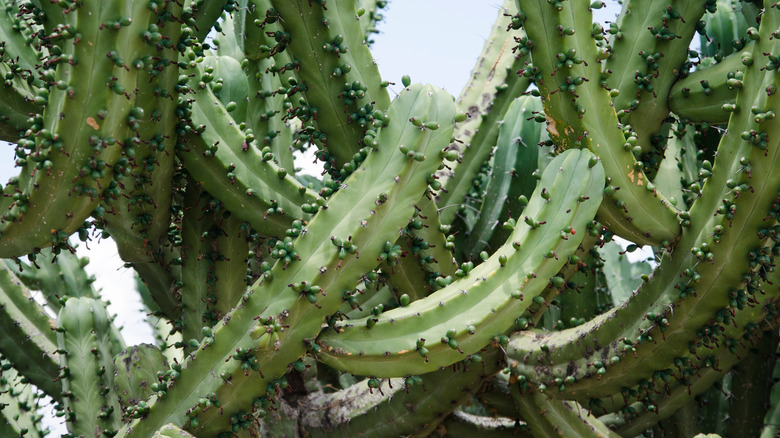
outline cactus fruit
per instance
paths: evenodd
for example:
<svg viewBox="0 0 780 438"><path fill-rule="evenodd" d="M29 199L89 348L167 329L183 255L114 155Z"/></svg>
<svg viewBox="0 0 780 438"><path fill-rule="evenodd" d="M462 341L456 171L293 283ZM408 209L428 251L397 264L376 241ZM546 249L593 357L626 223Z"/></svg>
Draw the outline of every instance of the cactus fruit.
<svg viewBox="0 0 780 438"><path fill-rule="evenodd" d="M468 83L457 99L438 87L401 78L402 90L393 97L370 52L387 2L378 0L0 1L0 139L12 143L19 174L1 187L0 205L0 436L51 436L37 412L49 396L70 437L423 436L694 436L776 434L780 420L776 366L780 237L780 135L778 90L780 5L768 0L625 0L614 22L594 22L592 13L608 3L565 0L505 0ZM113 237L126 268L134 269L157 343L127 346L76 250L75 234L85 247L92 239ZM323 173L311 177L297 169L297 151L313 151ZM648 260L631 259L640 245L652 246Z"/></svg>

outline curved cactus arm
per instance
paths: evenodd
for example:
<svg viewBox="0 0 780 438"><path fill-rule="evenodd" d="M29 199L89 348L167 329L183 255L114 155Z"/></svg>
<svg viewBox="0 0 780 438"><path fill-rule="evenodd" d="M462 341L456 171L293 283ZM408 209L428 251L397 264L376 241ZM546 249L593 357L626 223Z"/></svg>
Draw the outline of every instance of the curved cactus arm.
<svg viewBox="0 0 780 438"><path fill-rule="evenodd" d="M356 10L358 15L362 30L365 36L366 43L369 47L373 44L373 40L371 38L372 34L378 33L377 24L382 21L383 17L380 10L387 6L387 0L356 0Z"/></svg>
<svg viewBox="0 0 780 438"><path fill-rule="evenodd" d="M650 379L645 381L636 389L621 389L621 394L606 399L589 401L589 407L598 413L608 411L618 412L612 416L620 417L619 433L629 435L647 429L659 421L669 418L729 373L731 369L749 355L760 337L767 336L773 323L777 318L776 302L778 298L764 295L759 297L750 309L737 313L732 324L725 328L721 345L713 344L678 358L670 368L661 370ZM777 275L773 275L770 281L776 279ZM632 403L636 398L642 401Z"/></svg>
<svg viewBox="0 0 780 438"><path fill-rule="evenodd" d="M192 175L197 175L199 183L211 194L221 201L233 214L247 222L262 235L281 237L294 219L305 216L301 204L312 204L317 199L317 195L303 186L284 170L272 162L273 155L266 151L257 151L229 114L225 106L215 97L206 80L211 76L199 69L191 80L191 86L194 91L194 101L187 111L191 111L192 125L198 130L188 135L185 143L178 146L177 154ZM267 214L255 214L263 211Z"/></svg>
<svg viewBox="0 0 780 438"><path fill-rule="evenodd" d="M293 62L298 83L286 91L290 97L298 90L305 99L307 108L299 108L298 112L305 113L319 132L317 136L333 163L329 163L337 173L346 164L352 163L344 173L355 167L354 156L363 146L370 146L364 140L373 120L389 107L390 98L366 43L355 8L355 1L325 3L319 2L272 0L271 4L277 12L284 31L280 44Z"/></svg>
<svg viewBox="0 0 780 438"><path fill-rule="evenodd" d="M576 402L557 400L537 391L532 390L521 392L516 385L511 385L510 390L511 394L519 408L519 413L530 429L533 435L539 437L600 437L619 438L619 435L609 429L586 409L580 406Z"/></svg>
<svg viewBox="0 0 780 438"><path fill-rule="evenodd" d="M730 113L735 109L733 105L742 83L741 79L744 75L743 52L753 52L755 43L751 41L742 51L732 53L713 66L698 69L675 83L670 90L668 99L670 110L679 116L693 123L705 122L715 124L728 122Z"/></svg>
<svg viewBox="0 0 780 438"><path fill-rule="evenodd" d="M710 0L707 7L709 13L702 16L703 29L699 28L702 57L717 59L727 56L742 49L745 43L748 27L756 24L756 17L760 11L757 5L748 1L739 3L721 0L714 1Z"/></svg>
<svg viewBox="0 0 780 438"><path fill-rule="evenodd" d="M601 78L601 55L592 36L592 16L587 2L565 3L534 0L519 0L520 9L528 14L526 30L532 48L531 52L534 68L538 69L537 82L547 118L547 129L556 146L563 149L579 147L588 148L602 160L607 176L611 180L608 200L602 204L598 219L611 231L638 244L670 244L676 240L681 230L676 211L648 180L635 156L636 137L622 130L608 91L595 78Z"/></svg>
<svg viewBox="0 0 780 438"><path fill-rule="evenodd" d="M672 86L684 72L691 42L696 33L696 26L690 25L699 21L705 11L706 1L668 0L634 1L625 3L617 22L617 32L612 45L612 53L605 63L604 71L611 73L606 80L607 88L620 91L613 101L617 112L628 111L628 122L635 132L637 143L645 153L654 147L653 137L660 131L669 111L667 100ZM659 74L659 72L673 72L673 74Z"/></svg>
<svg viewBox="0 0 780 438"><path fill-rule="evenodd" d="M659 422L669 418L691 403L695 403L696 397L703 393L729 373L734 366L739 364L740 359L748 355L754 341L746 338L732 350L724 348L711 358L714 366L704 367L696 371L689 371L679 378L679 382L671 380L663 390L664 397L658 397L652 405L653 410L648 410L647 405L641 401L626 406L616 413L601 417L603 421L610 422L619 419L615 424L617 432L623 436L628 436L646 430Z"/></svg>
<svg viewBox="0 0 780 438"><path fill-rule="evenodd" d="M42 292L47 305L56 313L61 308L64 297L72 297L85 296L93 298L98 297L92 285L95 279L87 274L84 268L90 261L86 258L81 258L74 253L66 251L56 255L49 249L44 249L38 254L31 258L32 265L21 260L17 261L3 260L3 267L11 270L22 282L28 288Z"/></svg>
<svg viewBox="0 0 780 438"><path fill-rule="evenodd" d="M32 20L30 15L23 11L23 6L17 1L2 0L0 4L0 41L1 41L0 56L4 61L11 61L18 70L26 70L26 73L20 72L26 76L36 70L36 66L40 65L43 54L48 54L48 50L33 38L33 33L38 31L40 27ZM42 82L38 77L30 80L37 86L41 86Z"/></svg>
<svg viewBox="0 0 780 438"><path fill-rule="evenodd" d="M26 78L28 74L20 68L18 64L14 63L10 60L5 60L8 56L5 46L0 46L0 75L6 78L0 88L0 127L0 140L11 142L16 142L29 126L30 115L37 114L41 107L34 102L40 90L28 84ZM1 22L0 27L4 27ZM10 74L11 78L7 79Z"/></svg>
<svg viewBox="0 0 780 438"><path fill-rule="evenodd" d="M247 112L254 115L246 120L247 129L251 129L256 141L264 147L269 147L278 165L286 170L292 175L295 171L291 148L293 143L293 122L286 119L287 114L280 109L291 103L282 89L290 87L289 78L275 73L292 61L285 51L271 57L271 49L276 43L274 35L282 30L278 22L268 18L276 15L270 4L270 0L242 0L234 14L234 27L238 44L247 60L240 60L245 68L249 86Z"/></svg>
<svg viewBox="0 0 780 438"><path fill-rule="evenodd" d="M465 244L476 255L486 248L494 251L495 247L488 247L494 234L504 238L496 239L501 245L511 232L511 221L505 229L503 224L511 218L515 221L522 215L523 204L517 199L521 196L530 197L538 181L534 172L538 169L540 149L538 145L541 138L542 126L533 119L535 114L543 111L540 99L530 96L522 96L514 100L505 114L499 130L496 148L493 154L494 163L477 220Z"/></svg>
<svg viewBox="0 0 780 438"><path fill-rule="evenodd" d="M114 165L135 134L138 111L133 93L141 70L137 60L156 52L155 32L148 30L158 18L143 4L125 2L81 2L71 13L49 17L52 21L59 18L61 40L50 34L49 44L59 44L58 55L49 57L44 63L54 73L45 78L54 85L42 101L46 103L43 114L32 118L32 127L17 144L17 153L23 166L21 173L4 191L3 210L0 244L0 257L17 257L50 245L67 246L66 237L79 228L96 207L111 179ZM88 84L102 84L93 87Z"/></svg>
<svg viewBox="0 0 780 438"><path fill-rule="evenodd" d="M204 41L209 33L216 24L225 11L230 12L235 2L227 0L186 0L183 5L182 18L185 24L189 26L194 30L193 34L200 42Z"/></svg>
<svg viewBox="0 0 780 438"><path fill-rule="evenodd" d="M461 151L461 155L455 160L446 162L450 172L440 172L440 180L446 190L438 196L437 203L440 207L441 222L448 225L453 223L460 207L469 192L473 180L480 170L481 164L488 160L491 152L496 143L500 123L513 100L525 92L531 83L531 77L519 74L529 60L528 52L521 47L519 54L514 51L515 37L521 40L526 37L524 31L519 28L517 7L512 0L505 0L499 10L499 15L485 44L470 77L456 103L458 109L468 114L468 119L456 129L455 141L451 146Z"/></svg>
<svg viewBox="0 0 780 438"><path fill-rule="evenodd" d="M534 302L547 285L562 281L556 274L579 245L585 230L600 202L604 175L597 159L587 151L571 151L552 161L525 210L525 221L518 224L508 242L488 260L475 268L463 278L427 297L411 304L379 315L336 325L336 330L320 336L318 342L322 349L318 355L319 360L335 368L360 375L385 376L428 372L453 363L480 349L512 327L518 315Z"/></svg>
<svg viewBox="0 0 780 438"><path fill-rule="evenodd" d="M500 370L501 359L497 348L491 348L479 357L421 376L383 380L367 379L348 388L335 393L313 393L293 407L289 405L268 413L271 418L283 415L291 419L297 419L296 427L313 437L394 437L412 434L419 436L433 432L444 419L458 406L473 397L484 381ZM393 418L391 425L386 422L387 418Z"/></svg>
<svg viewBox="0 0 780 438"><path fill-rule="evenodd" d="M4 264L0 269L0 330L0 353L18 369L23 369L26 377L47 394L56 400L61 400L59 385L54 381L58 374L57 343L53 329L55 324L42 307L35 302L30 292L13 273Z"/></svg>
<svg viewBox="0 0 780 438"><path fill-rule="evenodd" d="M24 377L13 368L4 360L0 359L3 369L0 378L0 426L0 435L10 437L20 437L39 438L47 435L50 430L42 428L42 416L38 412L41 407L41 394L35 390L32 384L24 381Z"/></svg>
<svg viewBox="0 0 780 438"><path fill-rule="evenodd" d="M121 410L117 393L114 384L114 363L111 348L111 322L103 304L99 301L83 297L68 299L58 315L57 328L57 340L62 368L59 378L62 384L64 399L64 414L71 437L92 436L95 430L114 435L121 424Z"/></svg>
<svg viewBox="0 0 780 438"><path fill-rule="evenodd" d="M365 164L344 181L343 187L331 197L295 240L285 243L290 261L280 260L261 283L256 284L240 305L214 328L213 343L204 343L186 364L165 397L156 399L148 412L125 428L121 436L142 436L170 421L182 424L188 421L197 434L209 434L235 427L240 430L245 425L243 412L251 412L253 401L264 396L272 397L289 365L298 360L306 351L304 340L313 338L319 332L326 316L334 313L342 303L344 290L351 290L364 274L378 265L386 241L395 239L414 212L413 203L421 197L429 177L438 168L451 135L455 112L451 97L445 92L430 86L415 85L404 90L389 108L389 124L381 129L377 137L378 149L368 154ZM199 397L213 397L220 408L202 410L196 407ZM299 263L295 254L310 262ZM424 122L419 127L414 124L418 119Z"/></svg>
<svg viewBox="0 0 780 438"><path fill-rule="evenodd" d="M671 367L675 357L707 340L698 334L701 329L711 330L709 320L714 318L715 326L721 326L732 312L742 311L758 289L752 284L760 279L761 266L767 263L765 244L775 238L764 230L771 230L775 204L780 182L772 169L778 156L778 144L752 145L749 134L744 141L742 131L749 128L775 139L775 125L756 123L763 120L746 110L732 115L729 131L721 141L713 169L718 169L706 181L702 195L690 209L691 219L675 251L664 257L658 270L625 304L577 328L544 336L520 334L509 344L510 355L523 363L521 374L536 375L532 368L540 362L550 367L543 380L568 379L566 390L576 391L579 400L619 393L623 387L631 387L657 370ZM777 81L773 71L761 71L768 59L754 53L755 61L746 72L746 88L738 97L738 106L760 108L769 111L778 103L776 95L751 90L765 90ZM774 42L768 36L778 14L764 14L761 43L756 52L771 53ZM592 377L608 373L609 378L594 383ZM575 383L586 376L591 378Z"/></svg>

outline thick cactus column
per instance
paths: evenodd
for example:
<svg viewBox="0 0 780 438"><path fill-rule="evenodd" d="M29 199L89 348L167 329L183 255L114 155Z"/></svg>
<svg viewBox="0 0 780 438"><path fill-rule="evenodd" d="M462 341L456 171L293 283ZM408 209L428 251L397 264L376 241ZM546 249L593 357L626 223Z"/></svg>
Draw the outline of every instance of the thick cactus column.
<svg viewBox="0 0 780 438"><path fill-rule="evenodd" d="M58 344L62 367L59 378L63 386L65 416L71 437L93 436L96 430L107 435L114 435L121 424L121 410L117 393L114 384L114 363L111 348L111 323L103 304L99 301L86 298L70 298L58 314Z"/></svg>

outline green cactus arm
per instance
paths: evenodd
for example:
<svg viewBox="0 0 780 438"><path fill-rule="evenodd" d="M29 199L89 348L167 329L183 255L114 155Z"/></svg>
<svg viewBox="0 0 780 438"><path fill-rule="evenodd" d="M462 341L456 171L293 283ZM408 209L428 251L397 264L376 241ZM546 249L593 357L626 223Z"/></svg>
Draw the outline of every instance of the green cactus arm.
<svg viewBox="0 0 780 438"><path fill-rule="evenodd" d="M738 91L742 83L740 79L744 71L745 66L742 62L742 50L731 54L712 66L698 69L675 83L670 90L668 99L670 110L679 116L695 123L705 122L715 124L728 122ZM744 51L752 52L755 42L751 42L745 47Z"/></svg>
<svg viewBox="0 0 780 438"><path fill-rule="evenodd" d="M216 215L220 204L199 187L195 180L188 178L183 205L183 217L181 227L182 246L181 287L181 329L185 352L189 353L198 348L198 343L204 336L201 329L205 327L211 327L219 321L213 302L217 299L215 288L216 281L215 272L215 262L210 255L215 255L216 235L219 231L216 227ZM196 341L190 345L190 340Z"/></svg>
<svg viewBox="0 0 780 438"><path fill-rule="evenodd" d="M394 246L398 246L398 250L401 255L397 257L389 257L381 263L380 268L386 279L388 286L397 299L406 294L413 301L422 297L430 290L422 285L427 285L426 273L412 252L408 240L404 234L396 241Z"/></svg>
<svg viewBox="0 0 780 438"><path fill-rule="evenodd" d="M622 369L628 372L612 374L592 389L588 383L577 389L577 384L565 386L584 398L590 391L616 394L623 386L632 386L623 378L638 382L642 377L638 369L648 367L646 373L669 367L675 357L689 348L688 344L708 319L722 314L724 308L741 309L749 296L728 297L734 285L743 284L742 275L754 275L747 253L761 254L762 242L767 239L756 230L771 226L764 221L774 202L780 185L772 168L777 157L777 145L771 144L764 150L740 138L743 129L756 121L756 116L745 111L733 115L729 125L733 128L721 140L716 165L718 170L706 182L702 197L691 207L691 225L685 229L677 250L662 259L661 265L652 278L639 289L626 304L580 327L534 339L532 335L519 335L516 339L534 343L535 355L517 354L515 341L510 343L510 354L526 364L540 360L551 365L555 363L548 376L580 378L585 375L595 376L597 369ZM737 104L769 109L777 98L764 92L756 94L746 90L739 95ZM746 80L752 89L763 90L775 80L773 72L762 73L760 65L755 65L746 72ZM754 189L749 196L733 191L732 177ZM656 341L650 344L644 334L657 323L663 324L663 331L652 336ZM558 359L565 356L574 361L576 366L570 368L570 359L563 360L573 372L564 371ZM765 15L764 32L769 32L775 15ZM771 132L775 127L771 125L754 125L759 132ZM761 41L771 46L757 49L770 54L773 42L767 37ZM744 213L731 217L739 204L749 205ZM706 263L697 258L701 247L707 248ZM736 204L733 210L720 207L724 201ZM639 358L652 356L652 360L631 360L635 350ZM608 361L615 354L620 362L610 366ZM731 254L744 254L738 263ZM607 360L602 361L598 356L607 351ZM529 367L524 366L524 372L534 373ZM548 341L560 337L561 343ZM745 164L752 166L746 172ZM627 320L631 322L619 329ZM581 341L572 343L573 338Z"/></svg>
<svg viewBox="0 0 780 438"><path fill-rule="evenodd" d="M619 91L613 102L617 111L629 110L628 122L636 133L637 143L646 153L654 146L653 137L660 131L669 111L667 100L672 86L684 72L684 64L688 61L689 46L696 33L696 26L690 25L699 21L705 11L706 1L668 0L651 1L635 1L625 4L617 23L621 38L615 38L612 47L612 55L606 62L604 70L611 73L607 80L607 87Z"/></svg>
<svg viewBox="0 0 780 438"><path fill-rule="evenodd" d="M336 325L336 331L326 333L317 340L322 349L318 356L319 360L337 369L346 370L354 374L384 377L390 374L418 374L451 364L478 350L512 327L518 314L525 310L553 279L571 253L575 251L584 236L585 230L601 200L603 173L598 161L588 151L572 151L554 160L543 175L542 180L525 210L526 220L518 224L508 242L487 261L473 269L467 276L432 294L407 306L364 319Z"/></svg>
<svg viewBox="0 0 780 438"><path fill-rule="evenodd" d="M652 268L646 261L631 262L623 249L615 242L608 242L599 249L599 254L604 260L603 273L613 301L614 306L618 306L623 302L630 297L633 292L642 284L642 279L651 273Z"/></svg>
<svg viewBox="0 0 780 438"><path fill-rule="evenodd" d="M62 252L55 258L50 249L45 249L35 256L31 265L21 260L17 262L8 260L3 261L4 268L10 269L22 282L27 287L41 292L47 304L54 312L58 312L62 304L61 299L65 296L80 296L85 293L90 293L89 297L95 297L94 290L90 285L95 279L87 275L83 268L88 263L88 259L79 257L69 252Z"/></svg>
<svg viewBox="0 0 780 438"><path fill-rule="evenodd" d="M214 79L209 83L213 93L225 107L233 120L244 121L248 119L247 112L249 89L248 78L242 67L242 59L237 59L232 56L223 55L224 50L220 48L215 54L208 54L204 56L201 65L204 71L212 75ZM222 42L219 47L235 48L236 42L224 37L213 42ZM233 36L232 29L233 19L222 22L231 24L229 29L226 25L225 36Z"/></svg>
<svg viewBox="0 0 780 438"><path fill-rule="evenodd" d="M161 252L170 221L174 166L176 157L174 150L177 139L177 99L174 93L179 80L178 51L172 47L156 51L153 64L148 67L148 74L139 75L136 86L138 90L152 88L152 92L138 93L136 104L143 114L137 120L139 125L136 131L137 140L124 148L124 159L120 161L115 182L121 190L107 190L102 207L92 214L97 217L99 212L106 211L105 220L107 229L117 244L119 254L126 263L155 263L161 258L157 253ZM174 40L179 37L182 28L175 21L158 25L162 37ZM177 15L182 11L169 3L165 13Z"/></svg>
<svg viewBox="0 0 780 438"><path fill-rule="evenodd" d="M21 5L16 2L5 0L0 3L1 10L0 15L0 39L3 43L0 50L3 54L0 58L11 60L19 68L31 72L36 70L36 65L40 65L43 54L47 54L48 50L31 36L35 31L39 30L27 14L23 13ZM42 82L38 77L31 80L36 86L41 86Z"/></svg>
<svg viewBox="0 0 780 438"><path fill-rule="evenodd" d="M286 113L280 109L291 103L285 94L277 91L284 87L290 87L289 83L278 74L272 73L292 61L285 52L278 53L273 57L269 56L271 49L276 43L273 37L276 31L282 31L278 23L269 23L266 15L272 12L269 0L242 0L234 14L233 25L237 47L241 48L246 60L239 59L244 67L249 84L247 112L255 116L246 119L247 129L251 129L256 141L264 147L269 147L278 165L292 175L295 171L292 152L293 134L292 121L285 120Z"/></svg>
<svg viewBox="0 0 780 438"><path fill-rule="evenodd" d="M209 33L222 15L227 5L233 3L226 0L185 0L182 15L185 24L191 27L194 31L194 35L198 41L204 41Z"/></svg>
<svg viewBox="0 0 780 438"><path fill-rule="evenodd" d="M136 103L143 113L137 120L139 125L133 144L126 144L121 158L117 164L115 178L106 189L101 204L93 213L98 225L110 234L117 246L118 253L127 266L132 265L145 281L149 284L152 295L168 318L175 319L178 314L174 300L170 295L170 288L174 280L176 267L171 267L170 245L167 241L171 216L173 177L176 158L174 150L177 140L177 112L178 102L175 93L179 77L179 69L176 63L178 52L173 46L157 51L154 60L146 59L148 74L138 75L137 90L152 90L137 94ZM181 28L178 22L167 22L158 26L161 36L175 42L179 37ZM179 15L182 9L172 3L167 3L165 13Z"/></svg>
<svg viewBox="0 0 780 438"><path fill-rule="evenodd" d="M185 342L185 351L190 352L196 349L203 338L210 338L205 329L212 327L233 308L238 304L247 287L248 228L242 226L243 222L238 219L207 193L201 190L193 179L188 179L185 197L184 216L182 223L182 275L181 279L182 335Z"/></svg>
<svg viewBox="0 0 780 438"><path fill-rule="evenodd" d="M383 84L376 65L365 43L365 37L356 13L354 1L314 4L303 1L281 1L271 0L271 4L281 17L281 24L286 35L285 49L296 65L296 77L300 83L297 87L306 100L306 104L314 114L312 120L321 134L320 139L337 169L350 162L363 145L367 125L358 119L365 118L369 127L375 110L384 111L390 104L389 94ZM349 97L347 87L357 93L357 97Z"/></svg>
<svg viewBox="0 0 780 438"><path fill-rule="evenodd" d="M27 76L24 71L19 70L19 65L6 61L7 54L3 53L0 47L0 73L5 79L1 89L0 98L0 140L11 142L16 142L28 127L30 115L40 112L40 107L35 102L38 92L36 88L29 85L23 75ZM9 74L12 79L6 79Z"/></svg>
<svg viewBox="0 0 780 438"><path fill-rule="evenodd" d="M47 435L49 430L42 427L42 415L37 412L42 406L40 393L35 390L32 384L25 382L25 377L14 369L8 361L0 359L3 370L0 379L0 418L0 435L10 437L40 438Z"/></svg>
<svg viewBox="0 0 780 438"><path fill-rule="evenodd" d="M675 210L662 195L655 190L632 153L635 137L631 136L627 139L621 128L608 91L595 79L601 77L600 55L591 33L593 29L591 12L586 2L562 3L560 11L551 3L534 0L520 0L520 9L528 14L526 30L533 47L531 53L534 68L538 68L540 78L537 82L547 117L547 130L558 148L587 147L601 159L612 187L607 201L602 204L598 219L611 231L638 244L650 244L671 243L676 240L680 232L679 220ZM571 35L557 29L571 29Z"/></svg>
<svg viewBox="0 0 780 438"><path fill-rule="evenodd" d="M734 323L725 329L722 345L713 345L697 349L697 356L689 352L683 361L676 361L674 366L654 376L652 380L643 382L630 396L623 390L620 397L614 397L610 400L604 399L600 403L588 402L597 413L613 411L618 413L610 415L620 417L619 433L627 435L645 430L656 423L672 416L682 407L692 402L715 382L720 380L745 358L756 343L756 338L764 336L777 317L776 308L777 297L760 296L755 304L748 310L737 313ZM658 388L663 397L659 397L652 382L657 382L656 387L662 384L663 388ZM696 366L690 367L695 362L699 362ZM637 398L642 401L633 403Z"/></svg>
<svg viewBox="0 0 780 438"><path fill-rule="evenodd" d="M118 401L123 413L130 411L138 405L138 403L145 400L159 389L157 373L166 371L169 367L163 354L156 346L148 344L138 344L123 350L113 359L115 372L113 384L115 385ZM129 421L129 418L123 418L123 421Z"/></svg>
<svg viewBox="0 0 780 438"><path fill-rule="evenodd" d="M199 134L193 133L187 136L187 141L178 148L177 154L191 174L198 175L198 180L209 193L216 197L234 214L251 225L256 230L265 236L283 236L293 219L305 216L301 209L301 204L311 204L317 199L317 195L303 186L284 170L265 158L272 158L248 144L246 136L232 120L225 107L214 95L207 84L197 82L205 75L202 70L191 79L195 102L190 106L193 127L204 126L205 130ZM262 215L256 212L267 212Z"/></svg>
<svg viewBox="0 0 780 438"><path fill-rule="evenodd" d="M496 148L493 154L494 162L478 218L465 244L474 254L479 254L490 242L494 234L503 236L500 243L510 234L510 230L503 230L503 225L511 216L515 220L521 216L523 205L517 200L521 196L530 197L538 182L533 173L537 170L540 152L538 144L541 138L542 126L533 119L535 112L539 113L543 112L540 99L530 96L521 96L512 103L506 113L500 127ZM491 251L496 248L488 247Z"/></svg>
<svg viewBox="0 0 780 438"><path fill-rule="evenodd" d="M387 0L356 0L356 10L358 14L361 27L366 39L366 44L370 47L374 41L371 38L372 34L378 33L377 24L382 21L383 17L380 11L387 6Z"/></svg>
<svg viewBox="0 0 780 438"><path fill-rule="evenodd" d="M266 414L274 418L282 415L297 420L297 426L313 437L391 437L412 435L424 436L434 431L438 426L456 407L472 397L486 379L500 371L501 360L498 348L490 348L477 360L464 362L414 378L398 378L383 380L366 379L336 393L313 393L295 406L287 406L270 411ZM386 418L394 418L392 425L385 422Z"/></svg>
<svg viewBox="0 0 780 438"><path fill-rule="evenodd" d="M56 336L53 331L54 323L41 306L36 303L30 292L7 266L0 266L0 321L2 336L0 336L0 351L14 366L24 370L24 375L37 386L56 400L61 400L59 385L53 381L58 373Z"/></svg>
<svg viewBox="0 0 780 438"><path fill-rule="evenodd" d="M413 203L419 199L427 184L428 176L438 168L443 152L451 137L455 112L451 97L445 92L430 86L415 85L402 92L389 109L389 125L381 129L377 139L379 148L368 155L364 164L344 182L344 187L334 194L292 243L292 250L310 263L280 260L261 283L254 286L240 305L215 327L213 343L202 346L187 363L165 397L155 401L144 418L129 424L119 436L141 436L170 421L182 424L196 415L199 427L191 426L200 434L216 433L230 427L230 416L252 408L252 401L265 395L269 385L272 392L289 365L305 353L304 339L312 339L319 331L326 315L333 314L342 303L343 291L352 289L363 274L379 264L377 259L388 239L394 240L414 212ZM189 418L185 410L198 404L198 399L215 392L222 409L191 410ZM358 258L344 249L344 242L352 242L360 253ZM410 119L426 121L430 127L416 126ZM247 350L246 358L240 355L233 359L237 348ZM301 292L287 289L298 282ZM284 331L275 331L272 324L278 324ZM317 286L327 294L323 295L311 286ZM241 368L245 358L249 368ZM275 352L275 345L286 346ZM308 284L309 292L302 290Z"/></svg>
<svg viewBox="0 0 780 438"><path fill-rule="evenodd" d="M248 122L258 143L268 147L281 168L285 169L292 175L295 171L291 146L293 142L293 130L283 118L284 114L277 109L284 107L287 101L284 95L274 92L282 86L279 76L271 74L265 71L274 66L274 59L250 62L248 68L250 95L248 110L249 114L257 114L261 116L249 118Z"/></svg>
<svg viewBox="0 0 780 438"><path fill-rule="evenodd" d="M479 171L481 164L487 160L496 141L501 120L514 99L524 93L531 83L531 78L518 74L529 59L528 53L516 54L513 50L515 37L522 39L526 35L521 28L508 31L517 12L517 7L513 1L505 0L502 4L496 21L484 45L481 53L466 85L457 100L456 105L459 110L467 113L468 119L456 129L456 140L452 145L462 152L458 160L446 162L450 172L441 172L440 179L446 190L438 196L437 203L441 209L441 222L448 225L453 223L458 212L458 205L462 204L475 176Z"/></svg>
<svg viewBox="0 0 780 438"><path fill-rule="evenodd" d="M636 433L640 433L657 423L671 417L685 406L695 401L697 396L705 392L730 372L732 368L739 363L740 359L749 354L749 350L752 346L753 340L743 340L733 352L728 349L723 349L713 356L712 362L717 365L705 367L696 373L692 372L683 379L680 384L673 384L664 389L663 398L659 397L653 404L654 410L648 410L644 403L639 402L628 405L624 410L631 413L627 420L622 411L603 417L604 421L610 419L621 418L616 424L616 431L623 436L631 436Z"/></svg>
<svg viewBox="0 0 780 438"><path fill-rule="evenodd" d="M743 44L744 45L748 27L756 23L748 21L748 16L753 13L756 6L744 1L737 7L736 2L717 0L715 4L716 9L703 16L704 28L700 36L701 53L705 57L728 56L734 52L741 50Z"/></svg>
<svg viewBox="0 0 780 438"><path fill-rule="evenodd" d="M411 234L413 252L417 252L418 260L422 260L428 272L437 272L444 277L455 275L458 268L451 250L451 245L445 233L449 228L442 225L436 204L432 202L424 202L428 200L422 198L422 202L417 203L417 212L415 217L423 223L421 228L412 227Z"/></svg>
<svg viewBox="0 0 780 438"><path fill-rule="evenodd" d="M114 365L111 347L111 322L102 302L93 299L80 297L68 299L58 315L57 322L57 340L62 368L59 378L63 387L65 417L68 428L73 437L90 436L97 430L107 434L115 434L121 423L121 410L117 393L114 384Z"/></svg>
<svg viewBox="0 0 780 438"><path fill-rule="evenodd" d="M247 288L247 261L249 250L249 242L251 238L248 231L241 226L245 223L232 213L223 213L220 224L221 229L234 231L223 232L216 240L218 252L215 272L218 282L216 291L217 297L216 310L219 315L225 315L238 305Z"/></svg>
<svg viewBox="0 0 780 438"><path fill-rule="evenodd" d="M600 437L619 438L619 435L609 429L586 409L574 402L554 399L538 391L530 391L522 392L513 384L510 388L511 394L519 408L519 413L530 429L531 433L536 437Z"/></svg>
<svg viewBox="0 0 780 438"><path fill-rule="evenodd" d="M682 210L687 209L686 197L683 191L683 181L686 180L686 175L683 158L683 153L691 153L695 152L695 145L691 143L692 136L679 135L674 130L672 135L667 138L666 145L664 152L664 157L654 178L653 183L661 192L666 194L671 204Z"/></svg>

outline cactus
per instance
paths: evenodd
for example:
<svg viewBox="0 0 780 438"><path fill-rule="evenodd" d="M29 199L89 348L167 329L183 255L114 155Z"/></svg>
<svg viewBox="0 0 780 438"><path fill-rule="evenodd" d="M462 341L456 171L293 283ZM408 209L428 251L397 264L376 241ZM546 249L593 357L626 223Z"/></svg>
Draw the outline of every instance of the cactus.
<svg viewBox="0 0 780 438"><path fill-rule="evenodd" d="M625 0L615 22L595 23L593 13L607 3L572 0L505 0L468 83L457 99L442 89L400 78L403 89L393 97L370 52L387 2L372 0L76 1L0 0L0 69L4 79L0 102L0 139L13 144L18 174L2 186L0 229L0 435L51 436L37 412L48 395L70 437L423 436L684 436L743 433L774 435L778 426L776 367L780 238L780 135L778 90L780 5L768 0ZM140 295L157 333L157 343L127 346L75 247L111 236L126 267L136 270ZM294 152L312 150L324 169L318 177L301 174ZM635 262L630 255L641 245L651 245L650 259Z"/></svg>

